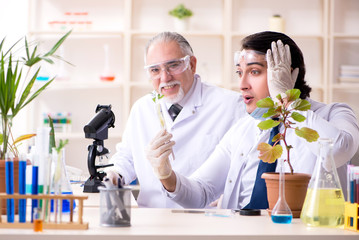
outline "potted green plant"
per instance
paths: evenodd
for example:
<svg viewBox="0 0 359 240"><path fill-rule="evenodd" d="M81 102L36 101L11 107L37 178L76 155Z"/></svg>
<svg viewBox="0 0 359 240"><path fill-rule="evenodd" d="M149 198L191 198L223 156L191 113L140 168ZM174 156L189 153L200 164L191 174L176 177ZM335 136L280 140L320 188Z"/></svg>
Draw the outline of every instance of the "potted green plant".
<svg viewBox="0 0 359 240"><path fill-rule="evenodd" d="M189 24L189 20L193 13L192 11L184 6L184 4L180 4L173 9L169 11L169 15L174 17L175 21L175 26L176 30L181 31L183 31L188 30Z"/></svg>
<svg viewBox="0 0 359 240"><path fill-rule="evenodd" d="M281 158L283 153L283 149L279 142L283 142L286 152L286 156L284 160L289 166L290 170L290 174L286 174L285 190L287 202L291 209L294 217L299 217L300 213L305 197L308 183L310 179L310 175L297 173L295 175L290 159L290 150L294 147L286 141L287 129L294 129L296 135L305 139L306 141L311 142L317 141L319 134L313 129L306 127L295 127L296 122L303 122L306 118L298 111L306 111L310 109L311 105L307 100L299 98L301 92L297 89L293 89L286 91L286 98L282 98L280 94L276 97L278 101L273 101L270 97L257 101L257 107L264 108L268 108L268 111L262 116L267 119L259 123L258 127L263 130L267 130L272 128L281 124L283 125L283 132L279 132L272 140L274 142L273 146L267 143L260 143L258 146L259 154L259 158L264 162L272 163ZM278 197L278 178L279 178L278 174L270 173L264 173L261 177L265 179L267 187L269 210L273 208L277 201ZM273 120L272 117L274 117L279 120ZM295 186L294 190L292 186ZM292 188L294 192L291 192Z"/></svg>
<svg viewBox="0 0 359 240"><path fill-rule="evenodd" d="M3 147L0 150L0 159L4 159L5 154L8 150L12 151L15 157L16 157L18 153L16 147L13 142L17 142L13 138L11 129L13 120L18 113L33 100L46 89L49 84L54 80L54 78L48 81L38 89L34 91L34 84L40 70L40 65L33 75L30 75L30 71L33 66L43 61L53 64L55 62L51 59L54 58L62 59L61 57L54 54L72 31L68 31L47 53L41 54L37 53L38 48L37 44L31 48L26 38L24 44L26 55L16 60L13 58L15 57L12 51L17 44L21 41L19 40L7 50L3 50L5 39L3 39L0 45L0 110L2 131L0 134L0 139ZM22 77L23 66L28 66L25 78Z"/></svg>
<svg viewBox="0 0 359 240"><path fill-rule="evenodd" d="M58 48L59 48L72 31L69 31L55 43L55 44L48 52L39 54L38 51L38 44L30 45L25 36L24 43L25 56L17 58L15 54L15 46L18 46L21 39L14 43L9 49L5 50L4 47L5 37L0 44L0 111L1 123L0 142L1 146L0 153L0 159L4 159L7 152L12 152L16 159L18 153L16 144L20 141L31 137L34 135L25 135L15 140L12 135L13 119L17 116L19 112L47 88L48 86L54 79L50 80L36 90L34 84L40 70L39 62L45 61L51 64L54 63L53 58L64 60L59 56L54 54ZM0 160L0 192L5 192L5 161ZM14 161L14 180L17 181L18 161ZM37 70L33 73L30 71L33 66L38 66ZM27 66L26 75L23 77L23 67ZM15 192L17 192L18 185L15 182Z"/></svg>

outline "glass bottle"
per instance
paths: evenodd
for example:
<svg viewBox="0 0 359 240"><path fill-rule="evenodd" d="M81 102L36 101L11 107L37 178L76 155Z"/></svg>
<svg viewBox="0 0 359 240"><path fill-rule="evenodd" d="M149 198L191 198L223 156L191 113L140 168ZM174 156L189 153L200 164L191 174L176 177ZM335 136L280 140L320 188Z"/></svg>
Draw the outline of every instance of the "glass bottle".
<svg viewBox="0 0 359 240"><path fill-rule="evenodd" d="M269 30L272 31L280 32L284 33L285 29L285 24L284 19L278 14L274 14L269 20Z"/></svg>
<svg viewBox="0 0 359 240"><path fill-rule="evenodd" d="M273 209L271 213L271 218L274 223L288 224L291 223L292 219L292 213L286 201L285 196L285 175L283 171L283 166L284 160L282 159L278 159L279 169L280 169L279 176L279 194L277 202Z"/></svg>
<svg viewBox="0 0 359 240"><path fill-rule="evenodd" d="M309 183L306 196L301 214L301 220L309 226L315 226L336 227L344 224L344 197L337 172L332 152L333 142L331 139L325 138L319 138L319 154L313 174Z"/></svg>
<svg viewBox="0 0 359 240"><path fill-rule="evenodd" d="M104 63L104 68L102 73L100 77L101 80L106 81L114 81L115 77L115 75L112 71L110 67L110 59L109 46L110 45L106 44L102 47L104 47L104 52L105 56Z"/></svg>

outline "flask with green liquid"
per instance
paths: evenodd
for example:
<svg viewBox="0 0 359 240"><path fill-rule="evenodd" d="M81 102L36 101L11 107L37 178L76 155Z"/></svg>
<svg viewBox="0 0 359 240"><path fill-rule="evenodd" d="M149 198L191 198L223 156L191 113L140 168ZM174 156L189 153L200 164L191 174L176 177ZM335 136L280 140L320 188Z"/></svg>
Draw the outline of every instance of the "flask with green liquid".
<svg viewBox="0 0 359 240"><path fill-rule="evenodd" d="M309 183L307 193L301 213L301 220L309 226L336 227L342 226L344 223L344 198L332 153L333 144L332 139L322 138L319 139L320 151L313 174Z"/></svg>

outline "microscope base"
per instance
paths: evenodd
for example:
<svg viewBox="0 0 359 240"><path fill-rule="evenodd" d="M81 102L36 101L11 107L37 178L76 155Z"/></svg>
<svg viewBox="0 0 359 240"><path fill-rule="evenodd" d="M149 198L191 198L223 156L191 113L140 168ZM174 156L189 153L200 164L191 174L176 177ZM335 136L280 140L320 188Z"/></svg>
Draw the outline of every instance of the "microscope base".
<svg viewBox="0 0 359 240"><path fill-rule="evenodd" d="M84 185L84 189L83 192L96 193L98 193L99 192L98 187L100 186L104 186L104 185L100 179L98 178L92 178L91 180L91 176L85 183Z"/></svg>

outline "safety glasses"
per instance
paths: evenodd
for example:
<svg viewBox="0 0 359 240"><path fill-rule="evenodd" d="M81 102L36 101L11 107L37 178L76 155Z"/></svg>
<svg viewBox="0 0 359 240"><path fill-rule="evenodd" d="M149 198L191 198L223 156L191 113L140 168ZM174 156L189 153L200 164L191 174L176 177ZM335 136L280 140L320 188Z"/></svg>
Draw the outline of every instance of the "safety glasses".
<svg viewBox="0 0 359 240"><path fill-rule="evenodd" d="M171 60L163 62L145 66L144 68L146 71L151 80L156 80L160 78L163 71L167 71L167 74L174 75L179 74L183 72L188 68L190 60L190 56L186 55L185 57L178 59Z"/></svg>
<svg viewBox="0 0 359 240"><path fill-rule="evenodd" d="M248 66L248 63L261 62L265 62L266 60L266 54L263 53L258 51L252 50L244 50L240 51L236 51L234 54L234 64L236 67L239 63L239 62L244 60Z"/></svg>

